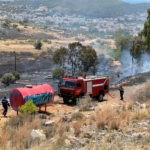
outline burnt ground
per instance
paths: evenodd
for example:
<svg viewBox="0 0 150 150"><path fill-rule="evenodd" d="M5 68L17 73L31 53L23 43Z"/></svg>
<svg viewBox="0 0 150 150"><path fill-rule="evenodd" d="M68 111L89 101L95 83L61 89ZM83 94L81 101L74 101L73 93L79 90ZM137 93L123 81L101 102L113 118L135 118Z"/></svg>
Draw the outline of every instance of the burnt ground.
<svg viewBox="0 0 150 150"><path fill-rule="evenodd" d="M53 63L52 58L52 51L47 51L47 53L39 53L39 55L34 55L33 53L25 52L16 53L17 62L16 65L17 71L21 73L21 79L14 84L10 85L11 86L5 87L0 81L0 97L1 97L6 94L7 95L9 95L9 92L13 89L11 88L26 86L24 85L30 84L34 84L34 85L38 84L47 83L53 86L55 91L57 91L57 83L58 81L52 79L52 71L55 66ZM125 86L130 86L143 83L150 79L150 72L146 72L148 73L143 73L132 76L127 77L117 82L113 82L112 83L113 79L111 79L110 84L110 89L116 89L121 84ZM15 65L15 63L14 58L15 60L14 53L12 52L0 52L0 75L1 77L4 73L14 71ZM116 78L118 77L114 77L112 78Z"/></svg>
<svg viewBox="0 0 150 150"><path fill-rule="evenodd" d="M57 91L57 85L58 81L52 79L52 71L55 66L54 65L50 54L43 56L44 55L39 55L39 56L35 58L32 53L18 53L17 56L17 71L21 73L21 79L16 82L16 83L6 87L1 83L0 84L0 96L2 96L5 94L9 95L9 91L10 92L12 88L24 86L28 84L34 84L34 85L38 84L47 83L53 86L55 91ZM144 73L138 74L134 76L127 77L117 82L113 83L110 80L110 89L116 89L121 84L125 86L130 86L144 83L145 82L150 79L150 72L146 72L148 73ZM3 73L14 71L14 58L13 53L9 52L10 53L2 52L0 54L1 59L0 64L0 75L5 74ZM6 61L6 58L10 58L8 59Z"/></svg>
<svg viewBox="0 0 150 150"><path fill-rule="evenodd" d="M51 54L42 55L42 53L38 56L35 57L34 54L30 53L17 53L17 58L16 67L17 71L21 74L21 79L14 84L11 85L7 87L0 82L0 97L1 97L6 94L7 95L8 95L12 88L24 86L28 84L34 84L47 83L52 84L50 79L48 79L50 75L51 78L52 70L54 66L52 62ZM0 55L1 60L0 61L0 76L1 76L5 73L10 72L15 70L15 68L14 53L10 52L1 52Z"/></svg>
<svg viewBox="0 0 150 150"><path fill-rule="evenodd" d="M49 65L49 69L52 65L52 61L51 54L47 53L47 55L42 55L42 53L37 56L34 56L34 54L25 52L21 52L23 53L16 53L16 68L18 72L30 72L34 71L48 68ZM15 57L13 52L0 52L0 59L1 57L0 64L0 75L1 75L7 72L14 71L15 67Z"/></svg>

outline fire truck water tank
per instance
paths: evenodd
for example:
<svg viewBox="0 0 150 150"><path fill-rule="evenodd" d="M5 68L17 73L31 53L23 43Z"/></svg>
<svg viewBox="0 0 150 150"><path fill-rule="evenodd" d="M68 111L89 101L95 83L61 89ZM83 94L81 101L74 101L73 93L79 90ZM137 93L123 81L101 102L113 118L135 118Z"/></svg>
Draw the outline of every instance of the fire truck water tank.
<svg viewBox="0 0 150 150"><path fill-rule="evenodd" d="M54 98L54 91L52 87L50 85L46 84L41 84L43 85L25 86L27 87L15 88L13 89L10 94L10 103L13 109L17 111L19 107L23 105L24 104L29 100L32 100L34 104L38 105L37 106L46 104L51 103L53 102Z"/></svg>

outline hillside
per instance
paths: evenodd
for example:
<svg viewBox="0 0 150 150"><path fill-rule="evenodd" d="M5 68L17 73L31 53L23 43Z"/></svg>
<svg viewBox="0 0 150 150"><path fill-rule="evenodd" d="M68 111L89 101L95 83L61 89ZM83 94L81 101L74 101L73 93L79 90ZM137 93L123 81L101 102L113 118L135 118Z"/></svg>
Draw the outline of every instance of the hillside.
<svg viewBox="0 0 150 150"><path fill-rule="evenodd" d="M50 0L52 1L46 0L15 0L14 4L17 5L21 4L28 5L29 5L35 8L37 7L37 8L42 5L42 6L46 6L54 11L67 14L75 14L88 16L93 17L113 17L117 16L141 11L145 11L149 6L150 8L150 4L131 4L124 2L120 0L92 0L94 1L86 0L78 0L74 1L66 0Z"/></svg>
<svg viewBox="0 0 150 150"><path fill-rule="evenodd" d="M53 105L47 107L47 113L36 113L33 115L25 114L27 115L20 115L16 116L16 114L13 110L9 108L7 118L0 116L0 133L5 136L0 136L0 149L3 150L21 149L23 150L27 149L32 150L76 150L74 149L83 150L127 150L134 150L132 149L141 150L148 150L150 145L150 116L150 111L149 94L148 90L149 86L149 76L147 82L130 86L124 86L125 90L125 101L120 101L119 96L118 90L110 90L110 93L115 97L106 96L104 101L99 103L96 101L86 98L82 99L77 106L68 106L63 104L62 99L55 95L55 100ZM140 100L137 96L137 90L142 91L143 97L143 104L140 104ZM31 133L34 131L38 131L36 139ZM0 111L2 114L2 108L0 104ZM44 112L44 107L42 109Z"/></svg>

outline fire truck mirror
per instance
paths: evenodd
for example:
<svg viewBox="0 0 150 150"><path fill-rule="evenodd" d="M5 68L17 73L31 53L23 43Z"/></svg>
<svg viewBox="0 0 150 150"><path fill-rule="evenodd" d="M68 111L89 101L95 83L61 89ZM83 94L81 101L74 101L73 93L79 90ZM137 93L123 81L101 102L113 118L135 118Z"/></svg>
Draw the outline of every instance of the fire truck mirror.
<svg viewBox="0 0 150 150"><path fill-rule="evenodd" d="M79 82L77 82L77 87L81 87L81 83Z"/></svg>

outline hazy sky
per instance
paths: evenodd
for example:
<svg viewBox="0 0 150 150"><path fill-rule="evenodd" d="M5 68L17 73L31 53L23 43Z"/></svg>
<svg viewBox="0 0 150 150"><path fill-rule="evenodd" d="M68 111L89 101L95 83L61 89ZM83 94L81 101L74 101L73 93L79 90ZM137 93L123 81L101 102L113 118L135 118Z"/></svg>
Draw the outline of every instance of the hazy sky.
<svg viewBox="0 0 150 150"><path fill-rule="evenodd" d="M144 2L150 3L150 0L121 0L129 3L146 3ZM12 0L0 0L1 1L14 1Z"/></svg>
<svg viewBox="0 0 150 150"><path fill-rule="evenodd" d="M150 0L123 0L123 1L131 3L142 3L146 2L150 3Z"/></svg>
<svg viewBox="0 0 150 150"><path fill-rule="evenodd" d="M142 3L146 2L150 3L150 0L121 0L129 3ZM14 1L12 0L0 0L1 1Z"/></svg>

